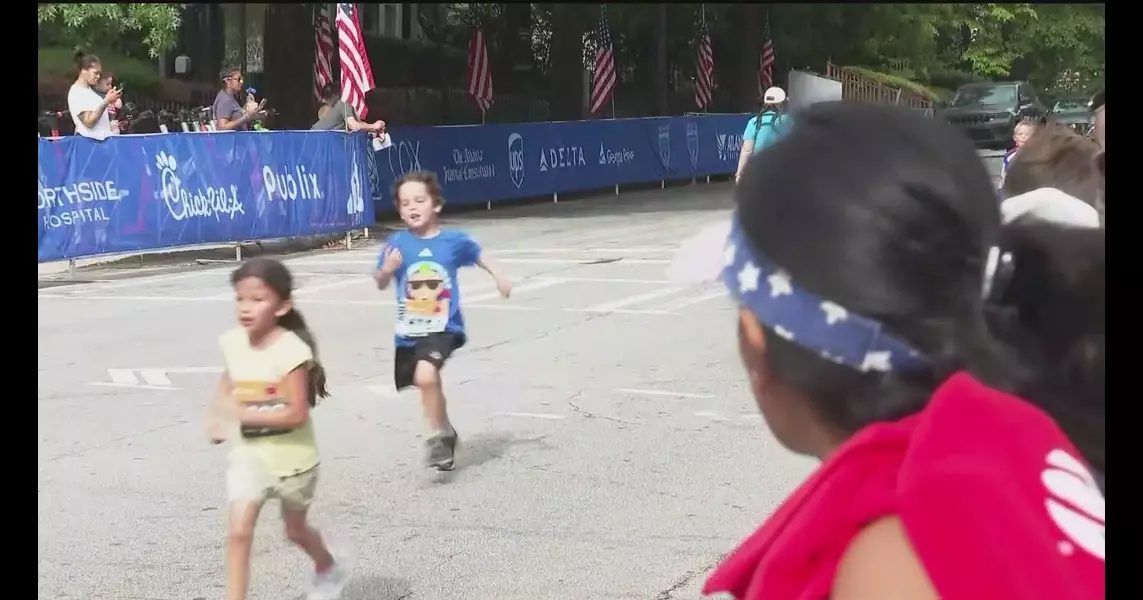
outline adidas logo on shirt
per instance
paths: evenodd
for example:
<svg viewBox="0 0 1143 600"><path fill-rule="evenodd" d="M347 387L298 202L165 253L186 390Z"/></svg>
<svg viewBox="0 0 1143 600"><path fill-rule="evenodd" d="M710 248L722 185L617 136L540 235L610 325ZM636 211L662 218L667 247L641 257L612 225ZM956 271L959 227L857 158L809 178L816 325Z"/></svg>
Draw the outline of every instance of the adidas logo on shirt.
<svg viewBox="0 0 1143 600"><path fill-rule="evenodd" d="M432 253L428 248L424 248L418 255L418 256L423 258L426 257L433 257Z"/></svg>

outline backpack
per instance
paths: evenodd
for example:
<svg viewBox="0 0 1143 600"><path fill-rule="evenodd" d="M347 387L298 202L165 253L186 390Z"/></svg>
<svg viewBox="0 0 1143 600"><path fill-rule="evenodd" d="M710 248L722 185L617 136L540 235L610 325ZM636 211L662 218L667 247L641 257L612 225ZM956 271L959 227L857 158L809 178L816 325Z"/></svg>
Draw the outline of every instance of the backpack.
<svg viewBox="0 0 1143 600"><path fill-rule="evenodd" d="M752 140L755 153L785 134L785 123L782 119L783 115L774 111L765 111L756 116L755 120L756 126L754 135ZM768 116L771 117L767 120L763 119ZM759 143L761 137L761 146Z"/></svg>

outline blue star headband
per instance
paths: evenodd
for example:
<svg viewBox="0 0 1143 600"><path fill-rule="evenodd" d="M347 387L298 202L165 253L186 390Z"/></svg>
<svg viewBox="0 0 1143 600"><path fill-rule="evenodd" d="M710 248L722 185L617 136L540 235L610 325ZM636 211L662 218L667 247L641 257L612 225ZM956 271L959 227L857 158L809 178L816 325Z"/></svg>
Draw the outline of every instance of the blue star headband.
<svg viewBox="0 0 1143 600"><path fill-rule="evenodd" d="M759 253L755 253L735 217L727 242L722 278L731 295L778 335L835 363L846 365L862 372L879 371L884 372L908 370L924 366L929 362L906 343L888 334L880 322L851 312L843 307L797 287L788 275Z"/></svg>

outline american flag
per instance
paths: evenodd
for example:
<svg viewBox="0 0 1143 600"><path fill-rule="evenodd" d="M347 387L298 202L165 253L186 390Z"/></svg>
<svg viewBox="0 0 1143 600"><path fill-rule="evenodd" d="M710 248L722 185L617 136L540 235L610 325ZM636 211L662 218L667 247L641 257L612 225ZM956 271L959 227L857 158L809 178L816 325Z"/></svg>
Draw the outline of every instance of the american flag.
<svg viewBox="0 0 1143 600"><path fill-rule="evenodd" d="M708 28L704 19L700 26L699 44L697 54L696 70L695 99L696 104L699 109L705 109L711 103L714 65L712 47Z"/></svg>
<svg viewBox="0 0 1143 600"><path fill-rule="evenodd" d="M613 47L609 30L606 6L601 6L599 26L596 32L596 55L591 98L591 114L597 113L612 98L616 85L616 77Z"/></svg>
<svg viewBox="0 0 1143 600"><path fill-rule="evenodd" d="M477 28L469 48L468 61L467 90L484 115L492 103L493 92L492 81L489 66L485 39L481 30Z"/></svg>
<svg viewBox="0 0 1143 600"><path fill-rule="evenodd" d="M364 43L359 19L355 5L348 3L339 3L337 7L336 26L338 32L341 85L341 99L354 109L359 118L365 118L368 109L365 100L365 94L374 88L374 79Z"/></svg>
<svg viewBox="0 0 1143 600"><path fill-rule="evenodd" d="M758 85L758 95L760 99L763 96L766 90L773 85L772 71L775 57L769 22L768 19L763 31L763 42L759 58Z"/></svg>
<svg viewBox="0 0 1143 600"><path fill-rule="evenodd" d="M319 10L315 12L315 55L313 71L314 97L320 104L322 100L321 95L322 88L333 81L332 76L331 60L333 52L333 45L332 34L327 5L322 4Z"/></svg>

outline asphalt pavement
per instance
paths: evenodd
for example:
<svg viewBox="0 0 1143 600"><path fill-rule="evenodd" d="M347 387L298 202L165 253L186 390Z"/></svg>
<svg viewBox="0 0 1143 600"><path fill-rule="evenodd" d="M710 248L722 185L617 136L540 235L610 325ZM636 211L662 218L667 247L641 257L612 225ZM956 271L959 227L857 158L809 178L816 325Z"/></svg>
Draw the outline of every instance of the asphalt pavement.
<svg viewBox="0 0 1143 600"><path fill-rule="evenodd" d="M377 292L370 277L377 241L346 251L316 251L285 258L297 279L296 301L317 336L333 394L314 413L323 464L314 514L316 524L355 558L354 576L344 596L348 600L474 600L695 599L711 566L765 518L814 465L781 449L759 418L736 354L732 306L717 285L679 286L664 280L672 250L683 238L728 215L729 185L701 184L576 202L496 210L448 218L448 224L468 230L517 283L512 299L501 301L487 275L471 268L461 275L470 342L448 364L443 374L452 417L462 437L456 472L431 473L420 466L424 430L417 396L392 390L393 291ZM222 598L224 536L224 449L207 444L202 419L221 366L216 337L235 322L228 264L41 289L39 303L39 597L44 599L181 600ZM304 555L285 540L276 509L263 512L254 548L252 600L300 599L310 566Z"/></svg>

